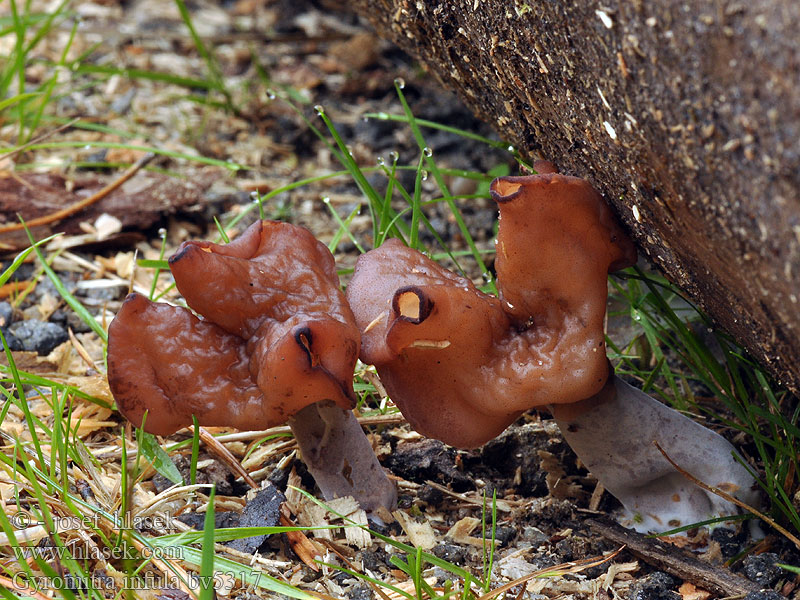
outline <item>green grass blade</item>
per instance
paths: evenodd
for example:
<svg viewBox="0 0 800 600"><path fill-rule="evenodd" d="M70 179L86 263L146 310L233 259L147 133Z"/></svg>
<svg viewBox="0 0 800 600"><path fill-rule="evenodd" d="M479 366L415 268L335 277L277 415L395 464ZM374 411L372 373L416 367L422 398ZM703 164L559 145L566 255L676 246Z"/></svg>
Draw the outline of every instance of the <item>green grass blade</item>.
<svg viewBox="0 0 800 600"><path fill-rule="evenodd" d="M214 543L215 517L214 503L215 495L215 486L212 486L209 496L204 520L203 537L203 542L201 555L200 574L200 589L199 600L215 600L214 579L214 560L215 556Z"/></svg>
<svg viewBox="0 0 800 600"><path fill-rule="evenodd" d="M325 124L334 140L338 150L337 156L353 179L357 186L364 196L372 206L378 206L382 205L382 199L368 182L363 172L353 157L349 149L331 120L321 107L316 108L318 114Z"/></svg>
<svg viewBox="0 0 800 600"><path fill-rule="evenodd" d="M298 492L314 503L323 508L328 512L338 517L351 526L355 526L365 531L374 537L409 555L416 554L417 549L413 546L400 542L389 536L384 535L372 530L365 526L334 510L323 502L304 490L292 487ZM471 578L471 574L466 570L438 557L435 555L423 552L423 556L426 562L439 567L463 579Z"/></svg>
<svg viewBox="0 0 800 600"><path fill-rule="evenodd" d="M25 93L19 94L1 101L0 102L0 112L16 104L26 102L31 99L36 98L43 94L40 92L29 92Z"/></svg>
<svg viewBox="0 0 800 600"><path fill-rule="evenodd" d="M451 194L435 161L432 156L432 152L428 146L404 95L402 82L396 81L395 88L408 121L409 126L420 150L423 154L426 168L433 176L444 198L448 199L447 204L466 243L472 251L473 257L486 281L493 286L490 273L484 262L471 234L468 229L458 208L453 200Z"/></svg>
<svg viewBox="0 0 800 600"><path fill-rule="evenodd" d="M151 462L156 471L173 483L179 485L184 483L181 474L166 452L158 443L153 435L137 428L136 433L138 445L144 458Z"/></svg>
<svg viewBox="0 0 800 600"><path fill-rule="evenodd" d="M0 276L0 286L4 285L10 278L13 274L31 253L34 252L37 247L46 243L63 234L54 234L35 243L30 247L19 253L12 262Z"/></svg>
<svg viewBox="0 0 800 600"><path fill-rule="evenodd" d="M153 153L157 155L225 168L231 171L249 170L247 166L232 162L158 148L154 147L110 142L94 141L90 142L78 141L60 141L56 142L44 142L27 146L28 150L63 148L76 148L89 149L94 148L125 149ZM18 148L11 148L10 151L16 150Z"/></svg>
<svg viewBox="0 0 800 600"><path fill-rule="evenodd" d="M155 263L155 271L148 296L151 301L153 301L155 294L159 277L162 271L163 270L169 270L169 264L164 258L166 246L166 230L162 228L159 232L161 242L158 260L148 261L140 260L136 262L141 266L143 262L148 262Z"/></svg>
<svg viewBox="0 0 800 600"><path fill-rule="evenodd" d="M118 75L127 79L139 79L166 83L186 88L193 89L213 90L217 88L217 84L206 80L178 76L171 73L144 70L129 68L122 68L105 65L86 64L82 64L75 67L73 71L86 74Z"/></svg>
<svg viewBox="0 0 800 600"><path fill-rule="evenodd" d="M324 197L323 202L329 210L338 225L338 228L328 246L329 250L334 253L343 236L346 235L353 243L359 252L363 254L365 250L352 233L349 227L353 220L360 212L360 207L354 208L345 220L342 220L335 209L332 205L329 197Z"/></svg>
<svg viewBox="0 0 800 600"><path fill-rule="evenodd" d="M376 586L389 590L398 596L406 598L409 600L414 600L414 596L400 588L364 574L352 570L342 566L326 563L322 561L315 561L319 564L325 567L348 574L357 579L369 582ZM436 596L431 596L431 598L436 598Z"/></svg>
<svg viewBox="0 0 800 600"><path fill-rule="evenodd" d="M90 328L107 344L107 335L102 326L74 296L68 291L55 272L46 261L41 251L35 241L29 229L26 226L25 230L29 240L45 272L58 292L67 303Z"/></svg>
<svg viewBox="0 0 800 600"><path fill-rule="evenodd" d="M8 345L1 329L0 332L0 339L12 376L15 385L18 403L18 408L23 412L25 419L40 465L44 468L47 464L37 435L33 416L24 393L24 388L20 379L13 354Z"/></svg>
<svg viewBox="0 0 800 600"><path fill-rule="evenodd" d="M411 208L412 216L409 241L409 247L420 250L419 242L418 238L419 234L419 224L421 216L421 187L423 179L427 178L427 174L423 171L422 167L424 160L422 156L416 173L414 191L412 199Z"/></svg>
<svg viewBox="0 0 800 600"><path fill-rule="evenodd" d="M190 485L196 485L197 465L199 455L200 433L199 424L195 415L192 415L193 427L193 432L191 444L190 473Z"/></svg>

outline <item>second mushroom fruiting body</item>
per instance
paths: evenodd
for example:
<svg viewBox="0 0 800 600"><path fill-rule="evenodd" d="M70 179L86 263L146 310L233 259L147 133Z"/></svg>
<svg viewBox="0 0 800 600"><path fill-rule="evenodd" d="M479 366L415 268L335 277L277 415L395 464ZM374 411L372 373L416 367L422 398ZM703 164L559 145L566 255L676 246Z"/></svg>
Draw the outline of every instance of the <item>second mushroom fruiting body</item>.
<svg viewBox="0 0 800 600"><path fill-rule="evenodd" d="M229 244L185 241L169 262L178 289L199 318L188 309L151 302L139 294L130 294L109 328L108 365L109 383L120 411L135 424L154 434L166 435L192 423L193 414L200 425L233 427L245 430L262 429L288 422L297 440L303 459L326 499L351 495L367 510L395 505L396 491L379 464L370 443L351 410L356 400L351 381L360 346L360 334L341 289L332 254L303 227L271 221L258 221Z"/></svg>
<svg viewBox="0 0 800 600"><path fill-rule="evenodd" d="M601 483L620 500L638 529L665 529L735 512L737 507L685 481L654 446L655 441L688 471L747 500L753 500L753 477L736 461L734 448L724 439L609 374L604 331L608 272L634 264L637 252L598 193L583 179L548 172L525 177L503 177L494 181L490 191L500 210L496 249L497 297L482 293L470 282L393 239L360 257L346 293L362 335L361 360L374 365L388 393L415 429L457 447L475 447L494 437L529 408L552 408L568 442Z"/></svg>

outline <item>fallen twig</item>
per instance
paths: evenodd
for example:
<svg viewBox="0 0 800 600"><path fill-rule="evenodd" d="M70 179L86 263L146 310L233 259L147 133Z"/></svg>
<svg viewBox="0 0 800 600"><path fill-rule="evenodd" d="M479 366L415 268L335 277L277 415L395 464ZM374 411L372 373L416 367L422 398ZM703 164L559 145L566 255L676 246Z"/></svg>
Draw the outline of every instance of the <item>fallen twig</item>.
<svg viewBox="0 0 800 600"><path fill-rule="evenodd" d="M560 564L538 570L501 586L479 597L477 600L490 600L504 593L514 587L535 578L555 577L570 574L579 573L584 570L598 566L614 559L625 547L623 546L605 557L592 557L584 559Z"/></svg>
<svg viewBox="0 0 800 600"><path fill-rule="evenodd" d="M23 223L11 224L0 227L0 233L5 233L47 224L58 221L78 212L91 205L103 199L118 188L127 181L154 158L155 154L151 153L147 153L129 168L118 178L90 196L56 212Z"/></svg>
<svg viewBox="0 0 800 600"><path fill-rule="evenodd" d="M204 427L199 427L199 437L213 453L217 455L232 471L241 477L252 489L258 489L259 486L241 464L224 445L208 432ZM193 431L193 425L188 428Z"/></svg>
<svg viewBox="0 0 800 600"><path fill-rule="evenodd" d="M235 441L248 441L278 435L291 434L291 429L288 425L284 425L263 430L253 431L244 431L216 436L217 440L224 443ZM384 415L361 416L357 418L359 424L363 426L390 425L405 423L406 419L399 413Z"/></svg>
<svg viewBox="0 0 800 600"><path fill-rule="evenodd" d="M657 539L648 537L609 521L589 520L588 524L593 530L614 543L625 544L631 553L647 563L696 585L713 593L725 596L736 596L760 590L758 585L724 568L714 566L702 561L687 551Z"/></svg>
<svg viewBox="0 0 800 600"><path fill-rule="evenodd" d="M473 497L453 491L447 487L430 480L425 483L447 495L473 506L482 507L491 506L493 502L491 498ZM511 501L498 498L494 501L498 511L509 512L523 503L516 501Z"/></svg>

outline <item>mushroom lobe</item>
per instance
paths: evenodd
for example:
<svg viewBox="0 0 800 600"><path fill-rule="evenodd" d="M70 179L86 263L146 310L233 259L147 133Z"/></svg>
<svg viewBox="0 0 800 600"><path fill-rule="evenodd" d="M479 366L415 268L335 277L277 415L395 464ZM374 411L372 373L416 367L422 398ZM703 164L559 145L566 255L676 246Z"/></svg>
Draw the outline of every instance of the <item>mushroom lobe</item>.
<svg viewBox="0 0 800 600"><path fill-rule="evenodd" d="M485 363L494 357L494 346L511 326L498 300L481 292L469 281L459 277L396 240L389 240L379 248L362 255L358 260L353 278L347 288L347 296L362 334L361 360L375 365L383 385L415 430L454 445L465 447L477 446L498 434L519 415L520 411L493 403L490 395L494 377Z"/></svg>
<svg viewBox="0 0 800 600"><path fill-rule="evenodd" d="M119 312L109 327L108 358L108 373L109 385L121 413L137 426L141 426L144 419L146 431L161 435L167 435L192 422L192 413L204 424L228 424L241 427L249 423L272 421L261 392L250 377L249 364L242 341L212 323L200 320L187 309L151 302L140 294L132 293L125 300Z"/></svg>
<svg viewBox="0 0 800 600"><path fill-rule="evenodd" d="M481 293L470 281L456 275L394 239L360 257L346 294L362 334L361 360L375 365L386 390L415 429L455 446L475 447L496 436L525 410L547 404L576 402L599 392L608 377L603 330L609 270L634 263L636 251L601 198L586 181L549 172L527 177L505 177L493 181L492 194L500 209L496 264L499 298Z"/></svg>
<svg viewBox="0 0 800 600"><path fill-rule="evenodd" d="M551 404L575 402L593 395L601 389L608 376L605 348L604 323L607 299L607 273L636 264L636 250L597 191L585 180L549 172L537 175L498 178L491 184L491 195L498 205L500 214L495 265L498 291L506 312L518 328L533 328L534 344L543 349L551 345L558 360L555 366L565 385L546 402Z"/></svg>
<svg viewBox="0 0 800 600"><path fill-rule="evenodd" d="M109 328L108 372L110 385L121 412L139 426L146 411L145 430L165 435L191 423L193 413L202 425L230 426L242 429L264 428L284 423L287 418L316 401L331 400L342 409L349 409L356 403L351 378L360 347L360 335L339 285L331 253L303 227L263 220L253 225L227 246L201 242L185 242L170 262L177 285L190 307L206 318L201 320L186 309L153 303L138 294L131 294Z"/></svg>
<svg viewBox="0 0 800 600"><path fill-rule="evenodd" d="M225 245L202 241L185 241L169 262L178 289L192 309L230 332L246 339L252 338L263 324L270 321L284 322L320 318L335 320L352 325L352 314L341 291L333 257L329 250L305 228L285 223L265 220L254 223L238 238Z"/></svg>

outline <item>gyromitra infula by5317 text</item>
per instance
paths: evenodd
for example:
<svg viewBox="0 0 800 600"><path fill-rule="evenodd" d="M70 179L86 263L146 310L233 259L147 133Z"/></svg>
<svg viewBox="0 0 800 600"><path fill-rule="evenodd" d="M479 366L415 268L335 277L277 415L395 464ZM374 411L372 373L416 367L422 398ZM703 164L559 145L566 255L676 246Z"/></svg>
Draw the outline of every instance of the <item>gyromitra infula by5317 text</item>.
<svg viewBox="0 0 800 600"><path fill-rule="evenodd" d="M738 491L740 498L753 500L752 477L733 457L733 447L722 438L616 378L609 370L605 349L604 324L607 296L607 273L635 263L636 251L597 192L585 180L556 174L548 167L545 173L530 176L498 178L490 188L500 211L496 261L498 298L482 293L472 284L397 241L391 240L360 257L346 294L362 333L361 360L375 365L386 390L415 429L457 447L475 447L496 436L526 409L550 406L568 442L601 483L621 501L638 529L662 529L735 512L735 506L684 480L656 449L654 440L689 472L708 476L707 483Z"/></svg>
<svg viewBox="0 0 800 600"><path fill-rule="evenodd" d="M340 288L332 254L304 228L274 221L258 221L230 244L185 241L169 262L178 288L190 307L205 318L200 319L187 309L154 303L135 293L129 296L109 328L108 365L109 383L121 413L154 434L166 435L192 423L193 414L201 425L254 430L289 422L304 460L326 498L353 495L366 510L393 506L397 493L377 461L372 448L351 410L355 400L352 377L361 339L351 311Z"/></svg>

